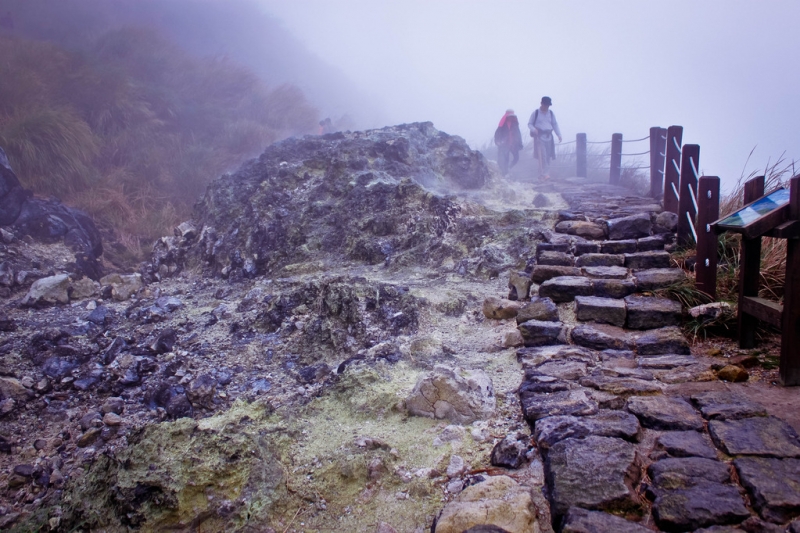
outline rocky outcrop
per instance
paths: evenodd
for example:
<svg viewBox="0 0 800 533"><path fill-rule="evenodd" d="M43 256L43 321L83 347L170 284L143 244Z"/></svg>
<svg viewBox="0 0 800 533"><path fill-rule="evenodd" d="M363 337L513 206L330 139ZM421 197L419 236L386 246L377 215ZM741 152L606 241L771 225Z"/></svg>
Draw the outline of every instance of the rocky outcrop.
<svg viewBox="0 0 800 533"><path fill-rule="evenodd" d="M24 189L12 169L4 151L0 147L0 226L9 228L17 238L27 236L45 243L62 242L74 252L74 262L67 266L70 272L77 273L98 280L103 273L98 260L103 252L101 237L91 218L84 212L64 205L56 199L43 199L34 197L30 191Z"/></svg>
<svg viewBox="0 0 800 533"><path fill-rule="evenodd" d="M491 175L481 153L470 150L463 139L439 132L429 123L418 123L380 129L287 140L271 145L258 159L247 162L238 172L215 179L198 205L192 222L198 234L177 236L159 244L146 273L158 277L183 269L183 261L200 266L210 275L239 278L278 272L299 264L310 265L343 260L394 266L413 264L440 265L445 262L457 263L480 244L480 234L493 231L478 220L465 216L459 203L444 195L488 187ZM483 263L501 260L495 252L481 254Z"/></svg>

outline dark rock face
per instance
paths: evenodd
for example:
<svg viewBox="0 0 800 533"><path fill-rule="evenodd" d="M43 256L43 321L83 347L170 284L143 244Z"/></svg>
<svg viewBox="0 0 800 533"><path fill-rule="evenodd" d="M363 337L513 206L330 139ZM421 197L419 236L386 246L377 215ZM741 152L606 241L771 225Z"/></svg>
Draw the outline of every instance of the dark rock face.
<svg viewBox="0 0 800 533"><path fill-rule="evenodd" d="M710 391L703 393L699 393L692 396L692 402L698 406L703 416L707 419L729 420L745 418L755 416L766 416L767 414L764 407L741 396L727 391Z"/></svg>
<svg viewBox="0 0 800 533"><path fill-rule="evenodd" d="M622 533L649 533L651 530L643 526L611 514L598 511L592 511L576 507L571 507L564 519L562 533L603 533L607 532Z"/></svg>
<svg viewBox="0 0 800 533"><path fill-rule="evenodd" d="M640 462L633 444L617 438L593 436L583 439L567 439L559 442L550 448L545 463L545 473L550 491L549 497L554 522L566 513L570 507L577 506L591 509L622 512L636 510L640 505L634 488L639 479L640 469Z"/></svg>
<svg viewBox="0 0 800 533"><path fill-rule="evenodd" d="M739 420L710 420L709 425L709 431L716 445L730 455L753 455L782 458L800 457L800 439L792 427L782 420L772 417L753 417Z"/></svg>
<svg viewBox="0 0 800 533"><path fill-rule="evenodd" d="M638 397L629 398L627 406L628 410L638 417L644 427L662 430L703 430L703 420L687 401L677 398L671 398L662 396Z"/></svg>
<svg viewBox="0 0 800 533"><path fill-rule="evenodd" d="M69 266L71 271L85 275L97 281L102 275L102 270L98 261L103 252L101 237L91 218L84 212L66 206L55 200L45 200L33 197L31 192L23 188L10 166L5 152L0 147L0 226L9 226L17 233L30 236L37 240L47 243L62 241L75 252L75 263Z"/></svg>
<svg viewBox="0 0 800 533"><path fill-rule="evenodd" d="M728 465L719 461L698 457L666 459L655 463L648 468L648 472L653 482L652 491L656 496L653 508L653 515L659 527L667 531L691 531L701 527L739 523L750 515L737 488L730 483L730 469Z"/></svg>
<svg viewBox="0 0 800 533"><path fill-rule="evenodd" d="M434 189L444 193L483 188L489 183L490 173L481 153L470 150L463 139L437 131L430 123L415 123L375 130L286 140L272 145L257 159L246 163L235 175L224 175L213 182L196 208L193 225L201 229L195 239L182 238L183 252L154 254L149 275L178 271L182 265L167 265L163 262L185 260L194 265L202 265L208 274L225 277L256 277L291 265L342 258L372 264L417 264L438 265L447 258L457 261L465 254L445 241L445 234L454 235L472 250L492 227L461 215L459 204L446 197L427 192Z"/></svg>
<svg viewBox="0 0 800 533"><path fill-rule="evenodd" d="M800 459L750 458L739 458L734 460L734 464L744 487L748 490L755 507L764 519L776 523L782 523L800 515Z"/></svg>

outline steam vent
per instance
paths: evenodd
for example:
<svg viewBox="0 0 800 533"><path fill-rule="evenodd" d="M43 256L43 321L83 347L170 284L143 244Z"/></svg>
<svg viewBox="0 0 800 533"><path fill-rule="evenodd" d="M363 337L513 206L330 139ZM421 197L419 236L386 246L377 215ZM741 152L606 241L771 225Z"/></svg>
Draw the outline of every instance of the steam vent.
<svg viewBox="0 0 800 533"><path fill-rule="evenodd" d="M548 532L800 532L800 446L797 415L749 380L747 358L724 358L699 349L685 334L687 308L673 297L688 275L674 263L676 215L625 188L575 177L533 183L529 152L508 179L501 176L494 162L426 122L366 131L295 137L274 144L236 171L213 180L196 205L193 216L156 242L150 259L136 270L82 273L66 237L47 238L10 223L2 227L0 338L0 529L11 531L199 532L274 533L323 531L383 533ZM14 171L3 164L3 180Z"/></svg>

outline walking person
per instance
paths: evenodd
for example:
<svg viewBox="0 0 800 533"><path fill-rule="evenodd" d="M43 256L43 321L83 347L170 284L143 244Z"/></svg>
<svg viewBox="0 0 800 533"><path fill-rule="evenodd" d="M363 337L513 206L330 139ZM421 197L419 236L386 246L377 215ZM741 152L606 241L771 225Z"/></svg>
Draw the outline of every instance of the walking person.
<svg viewBox="0 0 800 533"><path fill-rule="evenodd" d="M515 166L519 159L519 152L523 147L522 138L520 130L518 118L512 109L508 109L501 119L494 136L494 141L498 149L498 164L503 175L507 175L509 170ZM513 157L510 164L508 158Z"/></svg>
<svg viewBox="0 0 800 533"><path fill-rule="evenodd" d="M551 97L545 96L541 100L540 107L533 112L529 120L528 125L531 137L534 139L534 157L539 161L539 177L543 180L549 179L550 160L555 158L555 144L553 138L553 132L558 137L559 143L562 142L562 136L555 116L550 109L552 102Z"/></svg>

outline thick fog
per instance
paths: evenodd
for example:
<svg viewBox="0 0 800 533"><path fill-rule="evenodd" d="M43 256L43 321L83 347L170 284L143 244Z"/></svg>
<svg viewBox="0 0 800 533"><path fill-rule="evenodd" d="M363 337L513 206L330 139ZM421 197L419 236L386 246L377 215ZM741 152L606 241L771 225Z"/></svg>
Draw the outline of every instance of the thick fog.
<svg viewBox="0 0 800 533"><path fill-rule="evenodd" d="M742 175L758 169L783 155L789 161L800 156L800 107L797 103L799 71L795 27L800 17L800 3L795 0L714 0L624 1L440 0L259 0L264 8L319 57L339 69L384 110L387 123L431 120L442 131L463 136L476 149L488 142L505 109L514 108L524 124L543 94L550 96L566 142L582 131L593 141L608 140L615 131L630 139L647 136L650 126L684 125L684 142L701 145L701 172L722 177L728 188Z"/></svg>

